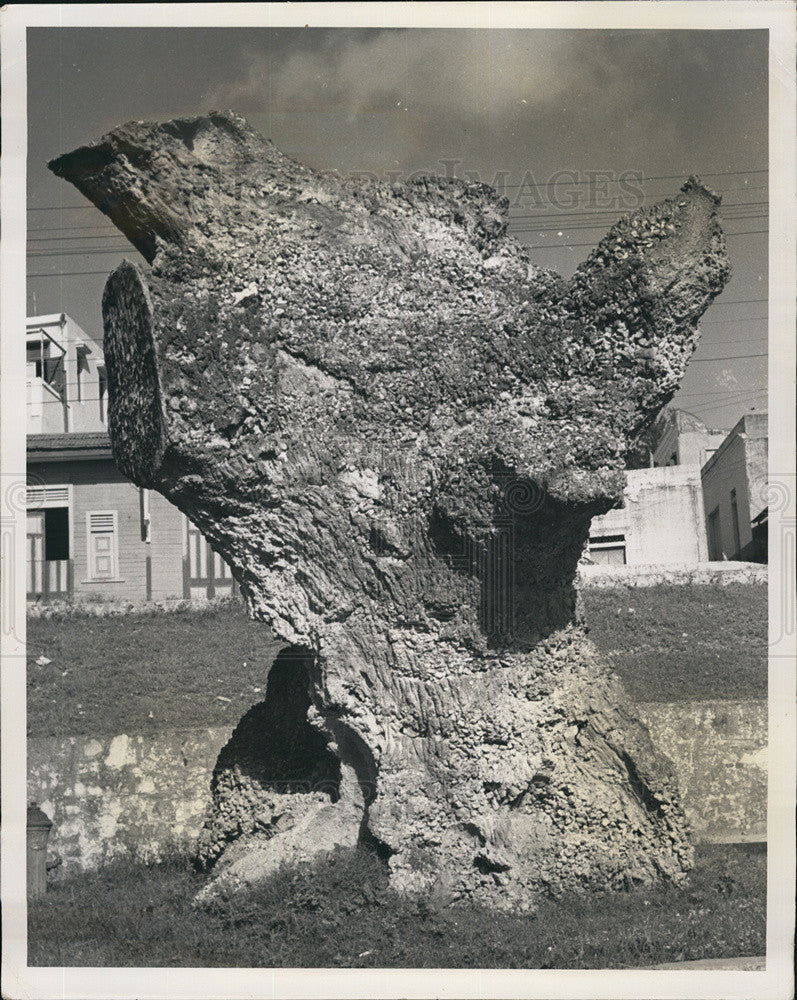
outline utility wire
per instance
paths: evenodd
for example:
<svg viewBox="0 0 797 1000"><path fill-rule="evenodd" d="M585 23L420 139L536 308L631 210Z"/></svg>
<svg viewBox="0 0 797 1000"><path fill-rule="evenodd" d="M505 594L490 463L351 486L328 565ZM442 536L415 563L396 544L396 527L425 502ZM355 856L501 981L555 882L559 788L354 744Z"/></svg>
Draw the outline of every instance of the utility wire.
<svg viewBox="0 0 797 1000"><path fill-rule="evenodd" d="M712 320L701 322L701 326L746 322L750 322L764 320L768 320L769 316L763 315L765 316L740 317L731 319L716 320Z"/></svg>
<svg viewBox="0 0 797 1000"><path fill-rule="evenodd" d="M640 183L646 181L680 179L685 179L690 176L707 177L718 177L746 175L762 173L768 173L768 167L750 170L713 172L687 172L671 175L653 175L640 177L631 171L626 171L623 181ZM595 183L597 178L590 180L585 179L576 181L563 179L551 182L542 182L542 186L548 186L552 183L555 185L561 183L575 185ZM531 186L532 181L516 184L507 184L502 186L506 188L513 188ZM600 183L619 183L619 178L615 179L601 177ZM535 180L533 186L539 186ZM598 171L597 173L603 174L606 172Z"/></svg>
<svg viewBox="0 0 797 1000"><path fill-rule="evenodd" d="M583 217L593 219L600 217L617 218L617 212L612 209L603 209L599 210L596 208L592 210L578 211L571 212L567 211L530 213L510 215L510 221L521 219L543 220L549 218L558 218L577 219ZM745 209L765 207L769 205L769 201L758 201L756 202L745 202L723 205L721 209L721 216L729 215L731 209Z"/></svg>
<svg viewBox="0 0 797 1000"><path fill-rule="evenodd" d="M617 211L610 209L596 209L580 211L561 210L557 212L542 212L538 214L532 213L510 216L510 222L520 219L542 220L547 219L564 219L571 220L583 217L594 219L600 216L606 216L611 225L618 217ZM94 225L36 227L28 228L27 233L40 232L61 232L100 230L111 233L118 233L117 228L110 224L98 223ZM758 201L756 202L743 202L723 204L721 214L725 217L730 209L737 209L769 206L769 201ZM36 239L46 239L49 237L42 237Z"/></svg>
<svg viewBox="0 0 797 1000"><path fill-rule="evenodd" d="M597 242L589 242L585 243L577 243L544 245L539 245L525 244L528 249L538 250L539 249L549 250L556 249L568 249L590 247L597 248ZM734 233L725 233L725 237L733 237L766 234L770 230L759 230L755 231ZM516 230L515 233L524 232L523 230Z"/></svg>
<svg viewBox="0 0 797 1000"><path fill-rule="evenodd" d="M639 183L646 181L660 180L683 179L690 176L709 177L716 177L739 176L764 173L768 174L768 167L747 170L710 172L686 172L670 175L650 175L641 177L628 170L623 178L624 182L633 181ZM41 206L29 207L27 211L74 210L79 210L97 207L90 204L74 206L65 205L53 206ZM597 179L584 179L574 181L570 179L560 179L562 180L541 182L542 187L550 187L551 185L568 184L572 186L588 184L594 184ZM512 189L530 186L532 182L523 181L516 184L504 184L499 186L505 189ZM602 178L599 183L619 183L619 179ZM534 180L534 187L541 186Z"/></svg>
<svg viewBox="0 0 797 1000"><path fill-rule="evenodd" d="M119 253L131 252L135 249L128 243L111 247L69 247L49 250L45 248L30 251L27 256L32 259L48 257ZM529 249L537 250L542 249L547 250L592 247L597 248L599 241L590 242L549 244L523 244ZM726 238L734 237L767 234L769 229L751 231L725 232ZM525 234L538 231L536 229L519 229L512 231L512 235ZM560 230L590 228L592 227L559 227Z"/></svg>
<svg viewBox="0 0 797 1000"><path fill-rule="evenodd" d="M724 389L722 390L712 390L688 392L682 392L679 390L679 398L702 398L710 396L728 396L736 394L741 395L749 394L752 392L766 392L766 389L757 390L747 389Z"/></svg>
<svg viewBox="0 0 797 1000"><path fill-rule="evenodd" d="M689 362L689 364L705 363L719 361L745 359L768 357L768 352L759 353L744 355L722 356L703 358L692 358Z"/></svg>

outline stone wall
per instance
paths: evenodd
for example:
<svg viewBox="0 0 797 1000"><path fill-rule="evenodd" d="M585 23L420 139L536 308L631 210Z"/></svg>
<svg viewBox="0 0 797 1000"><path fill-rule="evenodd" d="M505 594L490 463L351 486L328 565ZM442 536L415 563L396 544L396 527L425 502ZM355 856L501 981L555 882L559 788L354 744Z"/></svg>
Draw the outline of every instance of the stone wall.
<svg viewBox="0 0 797 1000"><path fill-rule="evenodd" d="M62 857L64 871L95 867L105 860L125 853L150 858L171 845L194 848L210 802L210 780L218 754L231 735L229 726L168 732L158 737L120 735L110 738L29 739L28 744L28 793L54 821L50 847ZM655 744L674 761L680 784L686 813L696 841L765 840L767 779L767 702L736 702L714 701L671 704L642 704L636 709L650 729Z"/></svg>
<svg viewBox="0 0 797 1000"><path fill-rule="evenodd" d="M638 714L648 726L655 745L663 750L675 763L683 804L695 842L766 841L768 744L767 701L756 701L707 701L676 703L649 703L637 705Z"/></svg>
<svg viewBox="0 0 797 1000"><path fill-rule="evenodd" d="M681 566L659 565L629 566L603 566L582 564L579 570L581 587L596 587L611 588L620 586L637 587L650 587L665 584L671 585L744 584L768 584L768 568L765 564L742 562L723 561Z"/></svg>
<svg viewBox="0 0 797 1000"><path fill-rule="evenodd" d="M128 854L144 857L156 855L171 845L193 848L210 801L210 780L217 756L232 733L231 726L167 732L157 737L120 735L95 739L83 737L28 739L28 798L35 800L54 823L50 838L50 848L61 856L64 869L95 867L117 855Z"/></svg>

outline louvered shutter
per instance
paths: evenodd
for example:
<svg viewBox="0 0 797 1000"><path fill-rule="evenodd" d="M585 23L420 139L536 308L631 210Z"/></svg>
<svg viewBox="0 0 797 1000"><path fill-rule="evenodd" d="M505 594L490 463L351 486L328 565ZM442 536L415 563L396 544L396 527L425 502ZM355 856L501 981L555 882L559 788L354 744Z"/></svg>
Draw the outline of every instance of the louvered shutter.
<svg viewBox="0 0 797 1000"><path fill-rule="evenodd" d="M69 485L60 485L58 486L28 486L26 504L28 509L38 509L46 507L54 507L69 506Z"/></svg>
<svg viewBox="0 0 797 1000"><path fill-rule="evenodd" d="M112 579L117 577L117 515L115 511L95 511L87 513L88 561L90 579Z"/></svg>

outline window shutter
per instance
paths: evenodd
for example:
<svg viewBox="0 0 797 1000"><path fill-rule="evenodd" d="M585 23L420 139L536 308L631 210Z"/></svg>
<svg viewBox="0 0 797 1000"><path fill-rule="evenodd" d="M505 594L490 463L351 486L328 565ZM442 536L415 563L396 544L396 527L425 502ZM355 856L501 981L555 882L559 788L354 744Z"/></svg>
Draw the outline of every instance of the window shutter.
<svg viewBox="0 0 797 1000"><path fill-rule="evenodd" d="M89 576L93 579L114 579L117 575L117 516L115 511L96 511L87 513L87 529Z"/></svg>
<svg viewBox="0 0 797 1000"><path fill-rule="evenodd" d="M46 507L63 506L69 506L69 485L61 486L45 486L27 487L26 508L33 509Z"/></svg>

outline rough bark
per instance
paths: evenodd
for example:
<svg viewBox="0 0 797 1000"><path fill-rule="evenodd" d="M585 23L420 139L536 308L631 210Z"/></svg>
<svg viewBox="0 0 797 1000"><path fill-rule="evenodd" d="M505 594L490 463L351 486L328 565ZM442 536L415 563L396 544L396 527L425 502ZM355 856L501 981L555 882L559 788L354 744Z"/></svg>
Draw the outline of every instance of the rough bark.
<svg viewBox="0 0 797 1000"><path fill-rule="evenodd" d="M680 878L691 864L691 850L669 762L656 752L622 689L590 644L578 611L575 573L592 517L619 502L624 481L622 455L675 392L698 338L697 320L729 276L714 195L691 178L675 198L620 220L569 282L530 263L526 250L506 234L508 205L487 186L433 178L392 186L323 176L286 158L237 116L227 113L162 124L133 122L50 164L109 216L151 263L147 271L125 262L109 277L103 300L111 434L116 462L137 484L161 491L197 524L232 567L253 616L266 622L289 648L270 680L267 702L246 717L220 759L199 854L232 884L259 876L280 859L369 836L385 849L394 885L411 890L435 885L450 898L476 898L522 909L542 892Z"/></svg>

